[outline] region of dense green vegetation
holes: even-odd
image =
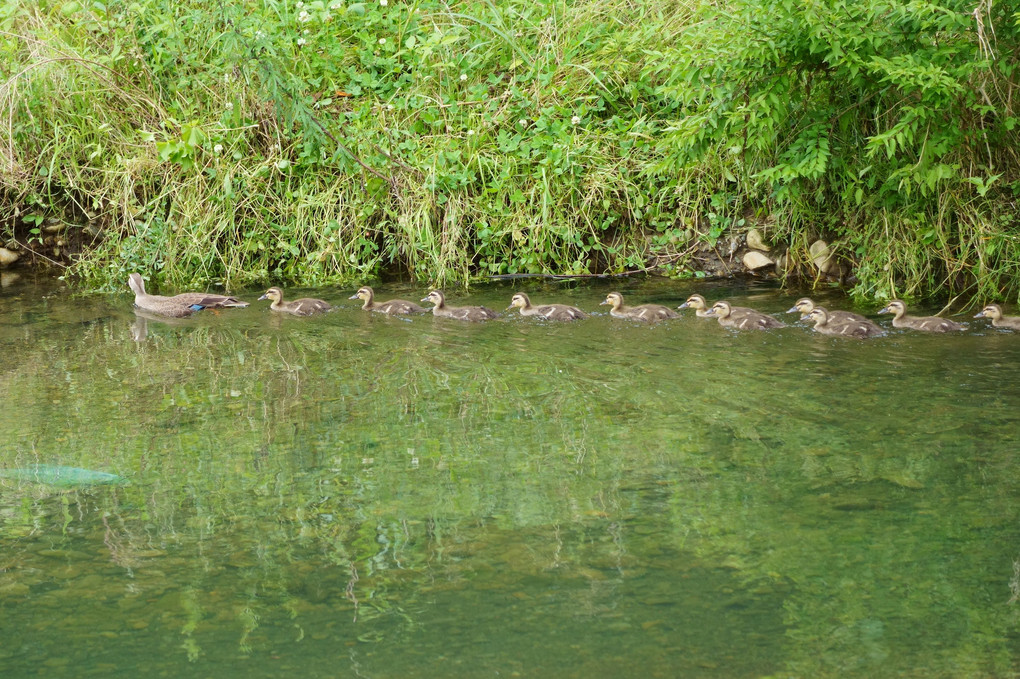
[[[249,1],[15,2],[0,7],[0,105],[3,109],[1,230],[41,242],[41,220],[56,215],[95,239],[71,268],[88,286],[122,285],[125,272],[138,269],[173,283],[210,279],[242,284],[272,279],[307,284],[359,279],[395,269],[438,282],[494,273],[619,271],[658,264],[670,275],[697,275],[690,252],[755,225],[798,263],[812,238],[823,235],[855,267],[857,295],[965,293],[996,298],[1020,292],[1020,248],[1014,216],[1020,180],[1016,155],[1018,15],[1006,2],[698,0],[438,2]]]

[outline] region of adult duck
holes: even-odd
[[[172,297],[153,295],[146,293],[143,280],[140,274],[133,273],[128,276],[128,286],[134,293],[134,306],[139,309],[155,315],[176,318],[183,318],[191,315],[196,311],[203,309],[206,305],[196,302],[187,301],[178,297]]]
[[[901,300],[893,300],[877,313],[881,314],[890,313],[894,314],[892,325],[897,328],[907,328],[927,332],[942,333],[965,330],[965,325],[936,316],[922,317],[906,316],[906,306]]]
[[[270,287],[258,300],[271,300],[270,309],[276,312],[287,313],[299,316],[308,316],[329,311],[333,307],[322,299],[308,298],[303,298],[291,301],[283,301],[283,291],[277,287]]]
[[[718,301],[710,308],[707,315],[718,319],[720,325],[740,330],[762,330],[785,327],[785,324],[769,315],[744,307],[734,307],[725,301]]]
[[[496,312],[483,306],[465,306],[459,307],[446,305],[444,292],[434,290],[421,300],[430,302],[434,305],[431,310],[434,316],[450,318],[464,321],[475,322],[494,319],[499,316]]]
[[[817,332],[828,335],[836,335],[860,338],[865,338],[879,336],[885,334],[884,330],[879,326],[867,320],[861,321],[850,319],[841,321],[837,320],[823,307],[813,306],[812,310],[803,317],[813,321],[812,329]]]
[[[534,316],[553,321],[568,321],[584,319],[588,317],[586,313],[575,307],[563,304],[549,304],[533,306],[528,295],[524,293],[515,293],[512,298],[508,309],[519,308],[522,316]]]
[[[974,318],[989,318],[993,327],[1016,330],[1020,330],[1020,317],[1014,316],[1004,316],[1001,307],[995,304],[989,304],[982,309]]]
[[[412,302],[400,299],[393,299],[383,302],[374,302],[374,290],[368,286],[363,286],[353,295],[348,299],[360,299],[365,301],[361,309],[391,315],[401,315],[421,313],[425,313],[427,310],[419,305]]]
[[[617,318],[649,322],[654,322],[667,319],[677,318],[679,314],[665,306],[654,304],[646,304],[630,307],[624,305],[622,294],[612,291],[600,305],[611,305],[610,315]]]

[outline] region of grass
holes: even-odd
[[[0,10],[0,111],[0,165],[5,187],[0,206],[0,236],[49,245],[39,224],[53,216],[89,237],[68,271],[87,287],[121,288],[127,272],[140,271],[167,284],[351,283],[387,274],[410,275],[439,285],[502,273],[587,273],[641,269],[654,260],[672,277],[698,275],[692,251],[756,226],[800,263],[812,239],[824,236],[855,267],[857,295],[871,297],[940,295],[952,290],[994,299],[1020,292],[1020,254],[1013,215],[1020,179],[1015,174],[1012,92],[1016,16],[989,8],[985,25],[996,28],[995,54],[965,20],[937,24],[916,7],[889,12],[876,0],[822,15],[762,0],[558,2],[301,2],[251,1],[211,6],[198,0],[95,3],[17,1]],[[888,27],[898,22],[940,44],[941,52]],[[943,119],[911,112],[911,101],[924,98]],[[770,46],[755,38],[758,30],[791,38]],[[814,30],[835,51],[820,57]]]

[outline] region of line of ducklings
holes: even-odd
[[[420,301],[434,304],[428,309],[407,300],[398,299],[376,302],[372,287],[364,286],[348,299],[360,299],[364,310],[391,315],[405,315],[431,312],[434,316],[472,322],[496,319],[500,314],[484,306],[452,306],[447,304],[443,291],[433,290]],[[203,308],[248,307],[248,303],[231,296],[208,293],[184,293],[169,297],[146,294],[142,277],[132,272],[127,282],[135,295],[135,306],[147,312],[174,318],[186,317]],[[801,313],[801,319],[813,321],[812,329],[822,334],[861,338],[875,337],[885,334],[884,329],[862,315],[847,311],[829,311],[805,297],[798,300],[786,313]],[[720,325],[738,330],[763,330],[786,327],[784,323],[769,315],[747,307],[734,306],[723,300],[710,306],[703,296],[694,293],[678,309],[694,309],[697,317],[717,319]],[[965,330],[965,325],[936,316],[918,317],[907,315],[905,303],[894,299],[877,313],[893,313],[892,327],[936,333],[944,333]],[[678,313],[666,306],[655,304],[625,305],[622,294],[612,291],[601,304],[610,306],[609,314],[615,318],[652,323],[679,317]],[[553,321],[573,321],[588,318],[588,314],[574,306],[554,303],[534,306],[527,294],[519,292],[513,295],[508,309],[519,309],[521,315]],[[271,300],[270,309],[276,312],[307,316],[329,311],[334,307],[324,300],[309,297],[286,302],[280,287],[271,287],[258,300]],[[984,307],[974,318],[989,318],[993,327],[1020,330],[1020,317],[1003,315],[1001,307],[992,303]]]

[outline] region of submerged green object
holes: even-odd
[[[0,469],[0,477],[64,487],[123,484],[128,482],[124,478],[114,474],[74,467],[57,465],[39,464],[15,469]]]

